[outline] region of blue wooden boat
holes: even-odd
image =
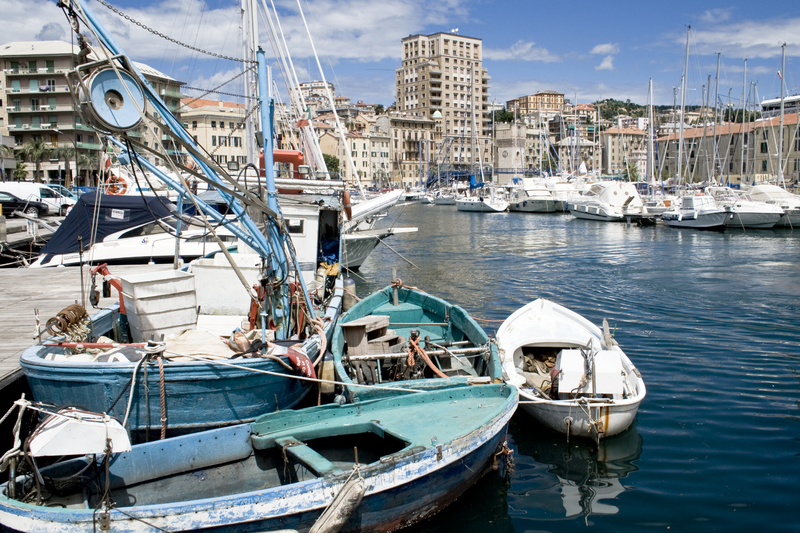
[[[103,457],[90,455],[41,468],[38,493],[33,473],[15,476],[15,494],[27,494],[31,502],[10,499],[8,482],[0,486],[0,524],[16,530],[48,533],[105,530],[117,532],[188,531],[212,528],[216,531],[272,531],[289,529],[305,532],[324,521],[336,522],[342,532],[372,531],[388,533],[422,520],[448,505],[504,458],[507,425],[518,404],[517,388],[506,384],[468,386],[463,382],[447,388],[343,405],[335,404],[264,415],[251,424],[221,428],[134,446],[132,451],[113,455],[106,464]]]
[[[87,360],[53,359],[51,355],[69,353],[71,348],[48,345],[61,339],[45,340],[26,349],[20,356],[20,363],[35,400],[61,407],[76,406],[98,413],[104,412],[123,420],[127,417],[127,427],[140,440],[148,430],[158,432],[161,426],[161,390],[165,392],[166,426],[172,435],[173,430],[182,432],[248,422],[265,413],[296,407],[317,384],[291,377],[295,374],[285,367],[290,364],[287,345],[302,344],[302,350],[312,361],[316,359],[322,342],[328,343],[341,307],[342,286],[339,281],[325,309],[325,342],[317,334],[303,341],[288,341],[277,346],[273,354],[280,359],[257,357],[222,360],[173,361],[167,356],[163,365],[164,379],[162,383],[156,358],[140,365],[142,348],[130,347],[123,351],[129,359],[91,361]],[[115,304],[97,313],[90,321],[91,341],[103,336],[112,336],[119,323],[119,305]]]
[[[428,390],[449,387],[456,383],[497,383],[502,381],[502,369],[496,346],[478,324],[464,309],[417,289],[400,285],[390,286],[374,293],[355,304],[340,320],[335,329],[331,346],[337,378],[342,382],[350,400],[355,401],[378,397],[388,394],[403,394],[403,389]]]

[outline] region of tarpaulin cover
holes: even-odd
[[[63,254],[79,252],[78,236],[82,236],[84,251],[96,242],[102,242],[104,238],[111,234],[151,222],[156,218],[168,217],[173,214],[174,204],[165,199],[154,196],[99,194],[95,192],[85,194],[81,196],[61,225],[51,237],[45,247],[40,251],[44,254]],[[99,203],[98,225],[94,240],[92,240],[92,224],[95,208]]]

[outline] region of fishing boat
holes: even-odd
[[[264,51],[257,52],[257,64],[265,75],[259,77],[261,122],[266,127],[262,140],[265,185],[251,190],[209,159],[86,5],[73,3],[107,52],[105,60],[83,64],[66,73],[86,124],[106,132],[105,139],[119,151],[118,159],[152,173],[198,210],[222,254],[193,265],[191,271],[150,272],[117,280],[104,264],[92,268],[93,280],[100,277],[118,290],[120,302],[88,318],[84,302],[69,307],[48,321],[37,342],[19,357],[35,400],[59,406],[77,406],[119,417],[131,432],[161,430],[161,439],[170,431],[192,431],[254,420],[259,414],[295,406],[310,390],[334,324],[340,315],[343,286],[339,267],[345,186],[342,180],[275,178],[270,93]],[[169,159],[178,179],[163,172],[143,156],[148,148],[127,133],[158,116],[157,124],[193,161],[194,168]],[[178,169],[217,189],[237,223],[225,225],[238,239],[238,255],[229,250],[214,228],[227,219],[219,211],[194,194]],[[126,216],[100,204],[99,217]],[[280,188],[291,192],[279,204],[274,191]],[[153,115],[141,113],[145,101],[154,109]],[[119,101],[120,90],[132,97]],[[240,299],[236,306],[230,305],[236,293]],[[227,330],[225,344],[219,337]]]
[[[504,378],[520,390],[522,409],[551,430],[573,436],[598,440],[623,432],[634,421],[638,408],[646,393],[645,385],[638,370],[610,335],[606,320],[601,329],[571,310],[545,299],[537,299],[516,311],[503,322],[497,333],[497,343],[503,367]]]
[[[717,206],[713,197],[703,194],[688,194],[680,198],[680,203],[673,203],[671,207],[662,213],[661,217],[665,225],[672,227],[711,230],[723,230],[730,214],[728,209]]]
[[[496,346],[472,317],[462,308],[415,288],[405,286],[398,279],[392,285],[372,294],[355,304],[340,320],[334,332],[331,345],[336,376],[343,384],[349,399],[363,400],[380,396],[404,388],[422,389],[448,387],[460,383],[478,383],[495,382],[502,379],[502,372]]]
[[[63,461],[47,467],[22,472],[26,462],[12,453],[16,473],[0,489],[0,524],[22,532],[122,531],[126,532],[175,531],[291,531],[391,532],[424,519],[447,506],[507,456],[506,430],[519,401],[515,387],[500,383],[478,387],[461,386],[345,405],[333,404],[264,415],[251,424],[233,426],[133,446],[130,451],[100,453]]]

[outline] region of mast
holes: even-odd
[[[779,141],[777,150],[778,160],[778,175],[779,183],[785,190],[785,182],[783,168],[783,160],[784,130],[784,114],[785,84],[784,78],[785,76],[785,58],[786,44],[785,41],[782,45],[782,65],[780,74],[781,84],[780,126],[779,133]]]
[[[652,78],[649,79],[649,101],[648,124],[647,165],[646,175],[647,173],[647,180],[651,185],[651,189],[654,188],[654,184],[655,178],[654,173],[653,150],[653,93]]]
[[[740,172],[740,184],[744,179],[744,175],[746,170],[745,165],[745,124],[748,118],[747,115],[746,90],[747,66],[747,58],[744,58],[743,88],[742,95],[743,114],[740,132],[741,130],[741,149]]]
[[[683,154],[685,110],[686,88],[688,72],[689,40],[691,26],[688,26],[687,33],[685,63],[685,67],[682,81],[681,104],[678,155],[678,171],[677,178],[679,183],[682,181],[682,160]]]
[[[717,103],[719,90],[720,53],[717,54],[717,65],[715,83],[715,90],[713,95],[714,101],[714,120],[712,133],[714,142],[713,143],[713,157],[714,164],[712,167],[712,172],[716,170],[718,159],[717,135],[716,134],[718,118],[718,107]],[[722,182],[722,167],[720,161],[720,182]]]
[[[259,148],[255,142],[256,118],[252,112],[257,96],[256,90],[257,86],[256,72],[249,67],[247,63],[243,63],[242,67],[245,72],[243,79],[245,99],[245,137],[248,141],[246,145],[246,155],[248,164],[258,165],[259,157],[258,158]],[[245,58],[255,58],[258,45],[258,35],[255,29],[255,7],[254,0],[242,0],[242,13],[243,49]]]

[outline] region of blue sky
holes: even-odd
[[[437,3],[418,0],[301,0],[328,81],[335,82],[336,92],[357,100],[388,105],[394,101],[394,70],[400,64],[400,39],[411,34],[445,32],[458,28],[458,34],[483,39],[484,63],[491,77],[490,97],[499,102],[541,90],[555,90],[580,103],[611,97],[646,104],[648,79],[653,78],[656,104],[673,104],[673,87],[679,87],[684,64],[687,26],[691,26],[687,103],[699,105],[707,75],[715,76],[717,51],[722,53],[719,96],[737,106],[742,90],[743,58],[748,57],[748,82],[756,81],[759,100],[779,96],[780,44],[787,42],[786,79],[789,94],[800,94],[800,3],[780,0],[771,2],[765,10],[761,4],[751,2],[694,2],[679,0],[666,3],[622,1],[566,2],[443,0]],[[238,56],[239,28],[236,4],[230,0],[173,0],[169,1],[113,0],[113,4],[135,19],[167,35],[205,49]],[[123,20],[95,1],[89,3],[133,59],[144,62],[194,87],[215,87],[239,72],[236,63],[210,58],[172,45]],[[0,0],[4,21],[3,42],[70,38],[66,21],[53,0]],[[294,0],[275,1],[301,81],[320,79]],[[265,50],[271,50],[265,24],[260,36]],[[234,83],[221,90],[238,93],[242,90]]]

